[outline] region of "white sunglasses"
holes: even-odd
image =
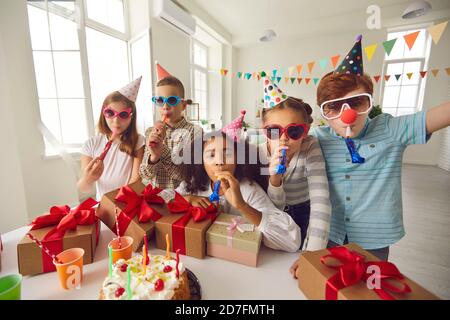
[[[357,111],[358,115],[369,113],[373,106],[373,99],[371,95],[366,93],[359,94],[343,98],[334,99],[323,102],[320,106],[321,113],[322,117],[328,120],[336,119],[340,117],[344,109],[344,106],[348,106],[348,107]]]

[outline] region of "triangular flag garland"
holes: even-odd
[[[390,77],[390,75],[385,75],[384,77],[386,82],[389,81]]]
[[[309,78],[305,78],[305,83],[308,84],[309,84],[309,83],[311,79]]]
[[[411,33],[404,36],[405,41],[409,49],[411,50],[414,45],[415,42],[420,32],[421,31],[418,31]]]
[[[400,80],[401,74],[396,74],[395,77],[398,82],[399,78]]]
[[[291,77],[290,80],[291,80],[291,84],[293,84],[294,83],[296,78],[295,77]]]
[[[445,68],[447,75],[450,76],[450,66],[449,68]]]
[[[442,34],[447,26],[448,22],[449,21],[445,21],[445,22],[432,26],[430,26],[427,30],[430,34],[432,38],[434,43],[436,44],[438,43],[440,39]]]
[[[383,42],[383,46],[387,55],[389,56],[396,42],[397,38],[389,40]]]
[[[339,63],[340,55],[336,55],[336,56],[331,57],[331,59],[330,59],[334,70],[336,68],[338,61]]]
[[[423,79],[426,75],[427,71],[421,71],[420,74]]]
[[[328,58],[324,58],[326,59],[321,59],[319,62],[319,64],[322,70],[326,70],[325,69],[328,63]]]
[[[300,78],[297,78],[298,85],[299,84],[302,82],[303,78],[299,77]]]
[[[302,70],[302,65],[300,64],[296,66],[297,71],[298,75],[300,75]]]
[[[409,80],[410,80],[413,74],[414,73],[407,73],[407,76]]]
[[[436,77],[439,71],[439,69],[432,69],[431,71],[434,76],[435,77]]]
[[[311,61],[313,62],[309,62],[308,65],[308,72],[311,74],[315,64],[315,61]]]
[[[293,73],[294,73],[295,67],[289,67],[288,70],[289,77],[292,77]]]
[[[313,78],[314,83],[316,86],[319,80],[319,78]]]
[[[369,61],[371,61],[372,58],[377,48],[377,44],[374,44],[364,48],[364,50],[366,54]]]
[[[378,83],[380,79],[381,76],[379,75],[375,76],[373,76],[374,79],[376,83]]]

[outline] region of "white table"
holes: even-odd
[[[198,259],[187,256],[180,256],[180,260],[196,275],[200,282],[202,289],[202,299],[248,299],[252,300],[271,299],[306,299],[297,286],[297,281],[292,278],[288,270],[293,261],[298,258],[298,253],[289,253],[272,250],[262,246],[257,269],[211,257],[203,259]],[[66,291],[60,288],[56,272],[24,277],[22,284],[22,299],[97,299],[101,285],[108,271],[108,256],[107,245],[114,235],[106,226],[102,224],[99,243],[96,251],[94,263],[83,266],[83,281],[81,289]],[[30,227],[22,227],[2,235],[4,250],[2,254],[2,268],[0,276],[18,272],[17,255],[16,248],[17,244]],[[166,255],[164,251],[152,248],[149,253]]]

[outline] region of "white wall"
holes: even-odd
[[[319,37],[283,40],[277,40],[267,43],[262,43],[237,49],[237,67],[235,71],[249,72],[265,70],[269,74],[280,67],[286,69],[283,77],[287,76],[287,67],[303,63],[303,69],[301,77],[320,77],[333,69],[330,62],[324,71],[319,66],[318,61],[323,58],[329,58],[336,54],[345,55],[354,43],[355,35],[363,33],[363,47],[375,43],[381,44],[386,38],[386,29],[371,31],[354,29],[350,32],[335,34],[330,34]],[[262,98],[262,82],[254,80],[243,80],[234,78],[233,83],[233,94],[235,100],[233,104],[233,116],[237,115],[240,109],[245,107],[248,112],[246,118],[254,126],[259,126],[260,122],[255,116],[255,103]],[[427,145],[409,147],[405,153],[404,162],[428,164],[436,165],[438,156],[440,139],[439,133],[435,133]],[[424,109],[440,104],[448,100],[447,91],[448,78],[443,69],[437,79],[432,76],[427,79],[424,101]],[[303,80],[302,85],[285,83],[283,78],[280,82],[280,87],[289,95],[302,98],[312,106],[315,112],[315,117],[319,118],[318,108],[316,104],[316,87],[311,80],[310,85],[305,85]],[[447,29],[437,46],[432,44],[429,68],[446,68],[450,62],[450,33]],[[369,63],[364,53],[364,64],[365,72],[373,76],[381,74],[384,55],[380,53],[384,50],[379,47],[373,58]],[[374,101],[379,104],[380,90],[380,85],[375,83]],[[311,61],[317,61],[312,74],[308,73],[306,64]]]
[[[28,23],[26,0],[9,0],[0,2],[0,25],[2,57],[1,71],[2,97],[10,100],[8,104],[2,106],[9,108],[10,113],[4,134],[4,140],[9,140],[6,144],[11,147],[4,149],[2,157],[2,175],[1,190],[9,193],[1,195],[2,205],[0,216],[0,232],[23,225],[25,221],[29,222],[35,216],[45,213],[54,204],[74,204],[78,202],[74,175],[70,168],[60,159],[47,160],[43,158],[44,152],[44,144],[40,133],[37,128],[39,118],[38,103]],[[4,206],[7,200],[14,201],[12,205]]]

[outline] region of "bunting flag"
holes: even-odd
[[[246,73],[244,77],[248,80],[250,79],[252,75],[250,74],[252,73]]]
[[[232,77],[235,78],[236,77],[236,73],[232,73]]]
[[[295,67],[289,67],[288,70],[289,77],[292,77],[293,73],[294,73]]]
[[[439,69],[432,69],[431,71],[434,76],[435,77],[436,77],[439,71]]]
[[[399,78],[400,80],[401,74],[396,74],[395,77],[398,82]]]
[[[413,74],[414,73],[407,73],[407,76],[410,81],[411,79],[411,78]]]
[[[265,71],[261,71],[260,75],[261,77],[265,77],[267,75]]]
[[[309,78],[305,78],[306,85],[307,83],[308,85],[311,79]]]
[[[386,82],[389,81],[390,77],[390,75],[385,75],[384,78]]]
[[[384,40],[383,45],[384,49],[387,55],[389,56],[397,40],[397,38],[394,39],[385,41]]]
[[[283,77],[277,77],[276,79],[278,83],[279,83],[282,78]]]
[[[375,75],[377,76],[373,76],[374,79],[376,83],[378,83],[380,79],[380,75]]]
[[[286,85],[289,81],[289,77],[286,77],[284,78],[285,80]]]
[[[321,59],[319,62],[319,64],[322,70],[326,70],[325,69],[328,63],[328,58],[324,58],[326,59]]]
[[[423,79],[426,75],[428,73],[426,72],[428,71],[421,71],[420,74]]]
[[[296,66],[297,72],[299,76],[301,74],[302,66],[302,65],[300,64]]]
[[[421,31],[418,31],[411,33],[404,36],[405,41],[409,49],[411,50],[414,45],[415,42],[420,32]]]
[[[369,61],[371,61],[371,59],[372,59],[375,52],[377,48],[377,44],[372,44],[372,45],[365,47],[364,50],[366,54]]]
[[[220,71],[221,75],[226,76],[228,72],[228,70],[224,69],[220,69]]]
[[[298,77],[297,80],[298,84],[300,84],[303,79],[304,78]]]
[[[275,68],[273,71],[272,69],[272,77],[276,77],[277,71]]]
[[[331,56],[331,60],[330,58],[333,68],[333,69],[337,69],[336,68],[338,61],[339,63],[340,55],[336,55],[332,57]]]
[[[291,80],[291,84],[293,84],[294,83],[296,78],[295,77],[291,77],[290,80]]]
[[[242,72],[237,72],[237,77],[240,79],[242,75]]]
[[[448,23],[448,21],[432,26],[430,26],[427,30],[430,34],[432,38],[434,43],[437,44],[439,41],[443,32],[445,29]]]
[[[313,62],[309,62],[308,65],[308,72],[311,74],[315,64],[315,61],[311,61]]]
[[[450,66],[449,68],[445,68],[447,75],[450,76]]]
[[[319,80],[319,78],[313,78],[314,83],[316,86]]]

